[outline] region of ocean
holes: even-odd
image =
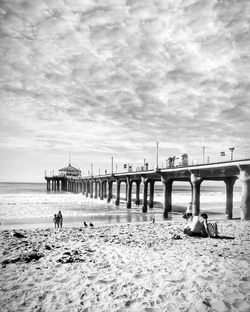
[[[108,204],[106,200],[93,199],[87,198],[81,194],[74,194],[66,192],[46,191],[46,183],[0,183],[0,215],[1,229],[53,227],[53,215],[60,210],[64,218],[64,226],[79,226],[83,225],[83,221],[95,223],[95,225],[117,223],[146,222],[151,222],[154,215],[157,221],[163,221],[162,212],[163,193],[161,183],[156,183],[155,187],[154,208],[150,209],[145,213],[141,213],[141,206],[137,206],[133,204],[131,209],[126,209],[125,194],[124,186],[121,187],[121,204],[117,208],[114,203],[116,193],[114,184],[112,201]],[[200,203],[201,211],[208,213],[210,220],[225,219],[225,207],[226,203],[225,186],[222,182],[216,185],[204,181],[201,186],[201,194]],[[172,200],[173,210],[169,215],[169,219],[173,221],[181,220],[182,216],[191,197],[191,190],[189,182],[181,184],[176,182],[173,186]],[[234,190],[234,199],[233,218],[240,218],[240,204],[241,186],[236,183]],[[135,188],[133,185],[132,200],[135,199]]]

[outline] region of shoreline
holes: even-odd
[[[218,222],[219,235],[234,237],[234,239],[217,239],[188,237],[181,233],[185,222],[173,221],[162,222],[100,225],[92,229],[79,227],[66,227],[58,230],[53,228],[28,230],[23,230],[24,238],[13,237],[10,230],[0,230],[2,267],[1,274],[1,308],[5,311],[94,311],[210,311],[250,311],[250,272],[249,268],[250,250],[250,221],[224,220]],[[178,234],[180,239],[173,239],[173,234]],[[39,260],[33,255],[39,255]]]
[[[105,205],[102,209],[98,210],[85,212],[84,210],[80,210],[82,214],[75,215],[71,215],[72,211],[70,210],[65,210],[61,209],[64,219],[64,226],[68,227],[73,226],[81,226],[84,221],[93,223],[97,225],[122,224],[128,223],[132,224],[140,222],[151,222],[154,215],[158,222],[172,221],[183,221],[182,217],[187,208],[183,205],[173,205],[173,211],[169,213],[169,218],[164,220],[162,207],[158,205],[159,203],[155,202],[155,208],[149,208],[147,213],[141,213],[141,207],[133,205],[131,209],[127,209],[125,204],[120,206],[115,206],[114,201],[109,205],[113,206],[107,210]],[[50,217],[46,215],[44,216],[28,217],[14,217],[10,218],[2,217],[1,219],[0,230],[11,229],[35,229],[40,227],[45,228],[54,228],[52,213]],[[210,221],[226,221],[225,212],[225,208],[218,206],[207,206],[201,208],[201,213],[207,213]],[[233,220],[238,220],[241,216],[239,207],[235,207],[233,211]]]

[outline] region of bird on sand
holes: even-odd
[[[92,228],[95,226],[90,222],[89,226]]]
[[[87,227],[88,227],[88,225],[84,220],[84,226]]]
[[[11,236],[18,238],[24,238],[27,236],[25,236],[21,233],[13,231],[11,232]]]

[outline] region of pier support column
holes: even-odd
[[[100,199],[103,200],[103,187],[104,189],[103,181],[100,181],[100,186],[99,184],[100,188]]]
[[[83,186],[82,181],[79,181],[79,193],[82,193]]]
[[[57,191],[61,190],[60,189],[60,181],[58,180],[56,181]]]
[[[136,205],[140,205],[140,185],[141,181],[136,181],[136,199],[135,203]]]
[[[132,185],[133,181],[128,178],[127,179],[127,208],[131,208],[132,192]]]
[[[107,181],[105,181],[103,185],[103,194],[104,198],[107,198]]]
[[[97,181],[94,181],[94,189],[95,187],[94,194],[94,198],[97,199]]]
[[[50,180],[48,178],[47,183],[47,191],[50,191]]]
[[[148,180],[146,178],[142,178],[143,188],[143,193],[142,208],[142,212],[145,213],[147,212],[147,203],[148,187]]]
[[[190,179],[193,186],[192,193],[192,212],[194,216],[198,216],[200,211],[200,186],[203,180],[203,178],[196,176],[192,172]]]
[[[116,196],[116,200],[115,205],[118,206],[119,206],[120,202],[120,189],[121,181],[117,180],[117,185]]]
[[[89,185],[89,181],[86,181],[86,189],[85,196],[88,197],[89,195],[90,188]]]
[[[90,198],[93,198],[93,181],[90,181]]]
[[[109,203],[111,201],[112,197],[112,191],[113,181],[108,181],[108,193],[107,202]]]
[[[233,215],[233,189],[235,182],[237,178],[235,177],[228,177],[224,179],[224,181],[226,185],[226,212],[225,210],[226,218],[228,219],[232,219]]]
[[[149,208],[153,208],[154,198],[154,185],[155,181],[150,181],[150,187],[149,202]]]
[[[241,201],[241,220],[250,220],[250,169],[246,170],[242,170],[240,173],[240,174],[239,178],[242,184]]]
[[[101,198],[101,181],[98,181],[98,197]]]
[[[127,201],[127,197],[128,185],[126,180],[125,185],[125,201]]]
[[[164,219],[168,218],[168,213],[172,211],[172,187],[173,181],[174,180],[162,177],[161,176],[161,180],[163,184],[163,199],[164,197],[163,204],[163,217]]]

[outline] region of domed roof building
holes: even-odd
[[[69,165],[68,166],[61,169],[59,171],[60,176],[64,176],[70,178],[75,177],[73,178],[77,178],[81,177],[81,170],[74,167],[69,163]]]

